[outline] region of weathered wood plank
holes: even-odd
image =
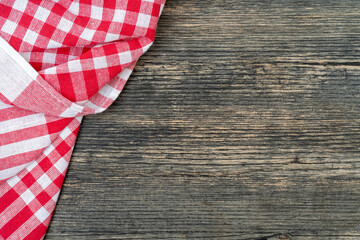
[[[360,2],[355,0],[329,1],[292,0],[260,1],[225,0],[183,1],[170,0],[165,7],[159,26],[156,42],[147,54],[141,58],[121,97],[103,114],[88,117],[84,120],[67,178],[46,239],[305,239],[360,239],[360,79]]]

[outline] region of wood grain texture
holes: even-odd
[[[168,0],[160,20],[155,44],[141,59],[119,99],[103,114],[85,117],[61,196],[49,229],[46,239],[297,239],[360,239],[360,25],[360,1],[262,0],[196,0],[190,1]]]

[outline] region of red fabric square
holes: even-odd
[[[8,18],[10,13],[12,9],[11,8],[0,3],[0,16],[6,19],[7,18]]]
[[[62,175],[60,175],[52,182],[60,189],[62,185],[64,180],[64,176]]]
[[[49,24],[45,23],[44,24],[40,32],[40,35],[44,36],[50,39],[52,35],[56,29],[55,27]]]
[[[63,130],[72,120],[72,118],[66,118],[62,119],[59,120],[55,121],[54,121],[47,123],[48,130],[49,134],[51,134],[59,132]]]
[[[68,99],[72,101],[75,101],[76,99],[72,82],[71,75],[70,73],[60,73],[56,75],[60,80],[59,85],[60,83],[60,90],[62,95]]]
[[[36,180],[31,173],[26,174],[23,178],[22,181],[27,187],[29,187],[36,182]]]
[[[0,212],[3,212],[6,208],[12,204],[14,200],[18,199],[19,195],[17,192],[12,189],[9,190],[9,191],[0,198]]]
[[[63,156],[67,153],[68,153],[71,148],[71,147],[67,145],[65,141],[62,141],[56,148],[57,152],[62,156]]]
[[[126,36],[132,36],[134,32],[135,28],[135,25],[132,25],[124,23],[122,26],[120,34]]]
[[[51,12],[58,15],[59,16],[63,16],[64,14],[64,13],[68,10],[61,5],[56,3],[55,3],[52,9],[51,8]]]
[[[27,28],[28,28],[33,18],[32,16],[31,18],[31,16],[27,14],[23,14],[19,22],[19,25],[24,27]]]
[[[78,43],[79,38],[76,36],[69,33],[70,34],[67,34],[64,40],[64,44],[69,46],[76,45],[77,41]]]
[[[156,3],[154,3],[152,11],[152,14],[151,15],[155,17],[158,17],[160,13],[161,5]]]
[[[36,197],[39,202],[43,205],[44,205],[52,198],[44,191],[41,192],[41,193],[36,196],[38,197]]]
[[[134,39],[133,39],[128,42],[130,50],[136,50],[141,48],[141,45],[138,39],[136,38]]]
[[[129,2],[128,0],[127,10],[129,11],[136,12],[138,13],[140,9],[141,4],[141,0],[130,0]]]
[[[39,166],[41,167],[44,172],[46,172],[51,168],[53,164],[51,162],[48,157],[45,157],[44,159],[39,162]]]
[[[107,44],[109,45],[105,45],[103,49],[105,54],[105,55],[109,56],[111,55],[118,54],[118,50],[116,46],[116,44]]]
[[[9,41],[10,44],[14,49],[19,50],[22,43],[22,39],[20,39],[14,36],[12,36]]]

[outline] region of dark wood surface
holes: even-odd
[[[141,59],[119,99],[103,114],[86,117],[83,123],[61,196],[50,226],[46,239],[288,239],[360,239],[360,1],[354,0],[331,1],[289,0],[276,1],[258,0],[196,0],[190,1],[168,0],[160,20],[155,44]]]

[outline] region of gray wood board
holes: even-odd
[[[186,1],[168,0],[159,23],[156,40],[149,52],[142,56],[119,99],[104,113],[86,117],[83,123],[61,195],[46,238],[51,239],[360,239],[360,60],[360,0],[320,1],[300,0],[266,1],[218,0]]]

